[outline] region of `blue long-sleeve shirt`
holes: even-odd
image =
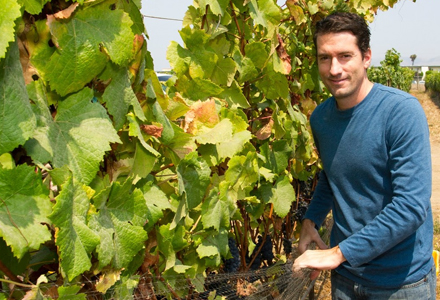
[[[314,196],[305,217],[320,225],[331,209],[334,220],[330,243],[332,247],[338,245],[347,260],[335,270],[342,275],[361,284],[372,287],[395,288],[422,279],[431,269],[433,264],[432,255],[433,221],[430,201],[432,176],[429,131],[425,114],[417,99],[407,93],[375,83],[373,88],[363,101],[351,109],[342,111],[337,109],[335,99],[329,98],[316,108],[311,117],[310,121],[315,141],[323,166]]]

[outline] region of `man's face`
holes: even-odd
[[[371,60],[371,51],[369,50],[365,53],[363,58],[361,52],[357,45],[357,38],[350,32],[343,32],[339,33],[331,33],[317,36],[317,53],[319,72],[322,80],[325,85],[340,104],[344,103],[351,107],[362,101],[366,95],[363,94],[364,88],[368,80],[366,74],[366,70],[370,64]]]

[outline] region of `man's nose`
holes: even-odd
[[[330,74],[333,76],[335,76],[341,73],[342,71],[342,67],[338,59],[335,57],[336,58],[332,58],[331,63],[330,70]]]

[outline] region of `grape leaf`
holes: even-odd
[[[126,121],[126,115],[130,106],[132,106],[135,114],[141,121],[147,121],[143,111],[133,90],[129,78],[128,69],[119,67],[115,64],[109,63],[104,74],[100,77],[104,80],[112,79],[110,83],[105,90],[103,96],[103,101],[107,103],[108,112],[113,116],[115,127],[118,130],[122,128]]]
[[[211,10],[215,15],[219,15],[223,16],[225,13],[226,7],[228,6],[229,2],[228,0],[199,0],[199,6],[202,7],[206,7],[208,4]]]
[[[177,171],[179,186],[179,193],[185,197],[188,209],[192,209],[200,204],[206,192],[208,186],[210,182],[210,175],[211,171],[208,165],[204,159],[198,157],[197,152],[192,152],[183,159],[178,166]]]
[[[82,88],[103,70],[107,63],[108,55],[112,61],[121,66],[126,66],[134,58],[133,47],[134,35],[130,28],[133,23],[128,15],[120,9],[111,10],[106,3],[78,10],[69,20],[54,20],[49,23],[49,26],[58,49],[52,56],[47,67],[47,76],[52,88],[58,92],[62,96],[79,90]]]
[[[146,202],[148,209],[148,221],[147,225],[149,229],[154,226],[159,219],[163,217],[163,211],[167,209],[171,209],[171,206],[165,193],[156,186],[150,182],[145,184],[142,189],[144,194],[144,198]]]
[[[69,286],[62,286],[58,287],[58,294],[60,299],[77,300],[86,300],[87,298],[85,293],[79,294],[77,294],[81,288],[81,286],[76,285],[73,285]]]
[[[255,152],[248,152],[246,156],[236,156],[232,157],[228,163],[228,169],[225,174],[225,180],[231,183],[232,190],[236,192],[237,196],[237,199],[242,199],[246,197],[248,192],[253,187],[255,183],[258,179],[258,166]]]
[[[15,37],[15,25],[14,21],[21,15],[20,10],[20,5],[18,5],[16,0],[0,0],[0,7],[3,7],[0,11],[0,59],[4,58],[7,51],[8,45],[9,43],[14,41]]]
[[[18,0],[19,3],[23,6],[24,6],[25,10],[32,15],[38,15],[42,10],[44,6],[47,2],[50,2],[50,0]]]
[[[73,173],[76,179],[86,184],[90,183],[95,176],[99,168],[99,164],[102,159],[105,152],[111,150],[109,143],[121,142],[108,117],[105,109],[98,103],[92,103],[93,91],[88,88],[86,88],[81,91],[70,96],[59,104],[57,114],[54,120],[47,118],[39,120],[44,125],[39,128],[33,139],[30,139],[25,145],[26,150],[33,159],[41,162],[52,161],[54,167],[61,167],[67,164]],[[31,99],[37,102],[45,100],[41,97],[38,99]],[[48,109],[46,105],[46,116]],[[44,108],[44,103],[40,105]]]
[[[214,69],[213,73],[211,77],[212,81],[217,84],[221,86],[229,86],[232,84],[237,68],[236,64],[232,59],[228,57],[229,58],[224,58],[218,59],[217,64]]]
[[[202,205],[202,212],[203,210],[202,218],[202,222],[205,229],[212,227],[219,232],[221,227],[225,228],[229,227],[230,216],[229,211],[229,203],[226,203],[225,199],[219,199],[219,193],[218,189],[212,189],[209,195]]]
[[[20,259],[29,251],[39,249],[40,245],[52,237],[48,229],[44,224],[50,224],[49,220],[46,216],[50,214],[52,209],[52,205],[49,199],[49,192],[42,182],[41,178],[41,174],[35,173],[32,167],[25,165],[21,165],[12,169],[4,169],[0,167],[0,234],[9,246],[16,257]]]
[[[86,193],[82,185],[71,176],[61,187],[61,192],[56,198],[56,202],[52,214],[48,216],[52,221],[56,228],[55,242],[59,249],[60,263],[62,270],[66,275],[67,279],[71,281],[83,272],[89,270],[92,265],[90,259],[91,253],[99,243],[100,239],[98,235],[87,226],[87,217],[90,207],[90,203]]]
[[[231,83],[230,87],[225,88],[221,94],[220,93],[220,97],[224,99],[228,104],[231,109],[239,108],[243,108],[244,109],[251,107],[250,106],[239,85],[238,84],[235,80]]]
[[[279,217],[284,218],[288,214],[290,210],[291,204],[296,198],[295,192],[287,176],[281,176],[277,181],[275,186],[272,190],[273,193],[269,203],[273,203],[275,212]]]
[[[217,266],[220,264],[222,255],[224,258],[228,252],[228,234],[226,229],[222,229],[219,233],[215,232],[211,235],[204,238],[202,242],[197,248],[197,252],[200,258],[209,258],[213,259],[213,266]]]
[[[103,192],[108,195],[108,200],[97,203],[97,214],[92,217],[90,221],[90,227],[94,229],[99,235],[101,241],[97,249],[99,261],[99,267],[102,268],[110,264],[116,269],[126,268],[134,257],[141,249],[144,243],[147,238],[147,234],[143,228],[147,215],[147,206],[142,193],[138,188],[131,191],[132,187],[131,177],[127,179],[122,185],[118,182],[113,182],[112,186],[107,189],[111,190]]]
[[[193,100],[204,100],[210,97],[214,96],[218,96],[224,89],[211,81],[206,79],[198,78],[191,79],[183,75],[177,83],[176,86],[182,93],[183,96]]]
[[[161,156],[161,154],[146,142],[143,135],[138,122],[137,121],[136,117],[131,113],[127,114],[127,118],[129,122],[129,135],[132,136],[138,137],[139,141],[143,147],[147,150],[152,154],[157,157]]]
[[[13,41],[5,58],[0,61],[0,155],[7,152],[11,151],[18,146],[24,144],[32,135],[36,126],[36,118],[32,111],[24,81],[22,68],[20,63],[17,43]]]

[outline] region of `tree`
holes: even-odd
[[[417,55],[416,54],[412,54],[410,57],[411,61],[412,61],[412,65],[414,65],[414,62],[417,57]]]

